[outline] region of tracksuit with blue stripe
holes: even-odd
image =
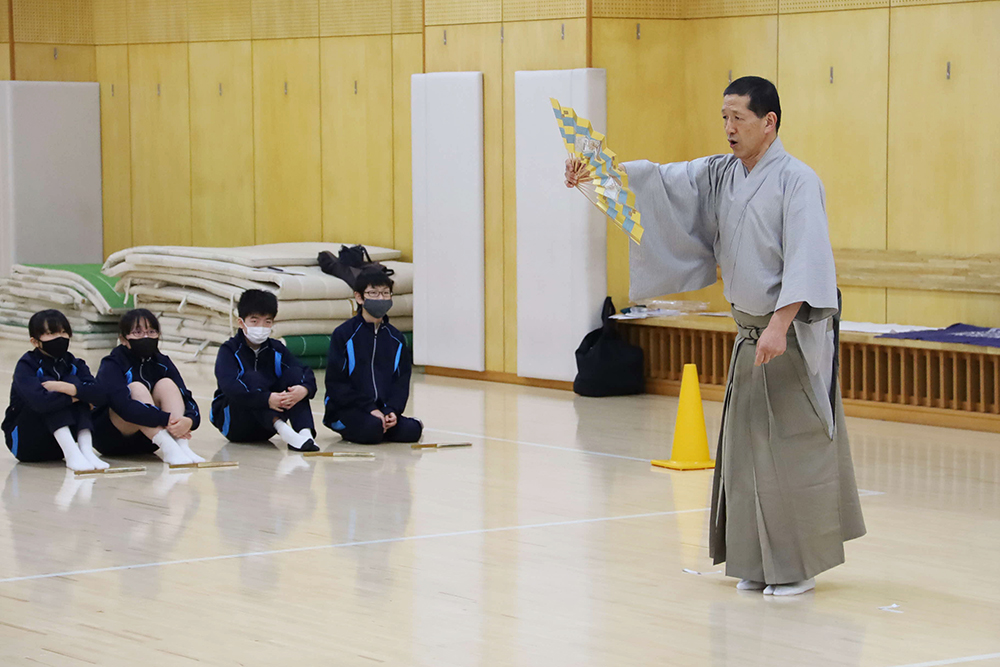
[[[19,461],[30,462],[63,460],[63,453],[52,433],[67,425],[76,439],[79,430],[91,430],[93,426],[91,418],[91,404],[100,405],[105,402],[105,394],[94,378],[85,362],[68,353],[59,358],[53,358],[36,349],[23,355],[17,364],[14,371],[9,403],[2,426],[7,446]],[[77,392],[76,399],[63,393],[47,391],[41,384],[47,381],[62,381],[75,385]]]
[[[132,398],[129,385],[136,382],[141,383],[152,393],[154,387],[160,380],[169,379],[178,387],[184,400],[186,417],[192,419],[192,431],[200,426],[200,413],[196,402],[184,383],[178,370],[169,357],[159,352],[146,359],[140,359],[127,347],[120,345],[102,360],[96,380],[107,395],[107,405],[94,412],[95,439],[94,447],[103,454],[111,456],[152,453],[158,449],[141,431],[131,435],[123,435],[111,421],[110,414],[111,409],[125,422],[147,427],[167,427],[171,414],[155,406]]]
[[[422,425],[419,421],[402,415],[408,399],[412,363],[411,354],[401,333],[389,323],[389,318],[385,316],[376,333],[374,325],[364,320],[360,313],[335,329],[331,337],[326,374],[326,402],[324,424],[342,436],[345,440],[361,444],[376,444],[385,440],[399,442],[416,442],[421,437]],[[385,414],[394,413],[398,420],[397,425],[384,432],[381,420],[370,413],[376,409]]]
[[[211,421],[231,442],[255,442],[267,440],[276,434],[273,424],[275,418],[285,420],[297,433],[307,427],[315,438],[314,422],[309,402],[317,392],[316,380],[311,369],[303,364],[281,343],[269,338],[256,351],[251,348],[242,331],[222,345],[218,353],[215,370],[218,386],[212,402]],[[281,393],[296,385],[304,386],[308,391],[307,397],[286,411],[276,411],[269,408],[268,401],[271,393]]]

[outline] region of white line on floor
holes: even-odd
[[[896,667],[934,667],[964,663],[975,662],[994,659],[1000,659],[1000,653],[992,653],[990,654],[985,654],[933,661],[893,666]]]
[[[630,515],[573,520],[461,531],[425,535],[407,536],[374,540],[311,546],[205,557],[81,570],[23,576],[0,579],[0,584],[32,580],[83,575],[171,565],[199,563],[259,556],[274,555],[383,544],[513,531],[528,529],[556,527],[676,515],[709,511],[710,507],[694,509],[657,512]]]

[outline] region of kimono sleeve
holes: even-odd
[[[727,156],[713,156],[688,162],[661,165],[644,160],[624,164],[630,185],[636,196],[636,206],[640,214],[644,232],[641,245],[630,244],[630,298],[634,301],[656,296],[694,290],[709,286],[717,281],[717,263],[714,252],[714,244],[718,232],[717,195]]]
[[[783,215],[782,244],[783,266],[780,290],[775,310],[797,302],[804,302],[796,318],[800,321],[812,323],[832,317],[838,310],[835,263],[829,238],[825,206],[825,196],[822,183],[811,170],[790,180],[786,185],[783,196]]]

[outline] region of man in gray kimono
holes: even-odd
[[[865,535],[837,377],[836,337],[839,309],[834,260],[828,233],[822,182],[808,166],[786,153],[778,136],[781,114],[778,95],[773,83],[758,77],[745,77],[732,82],[724,92],[722,118],[733,154],[712,156],[685,163],[660,165],[641,160],[624,164],[645,229],[641,245],[630,245],[630,297],[634,300],[703,288],[715,283],[718,264],[738,331],[728,379],[714,482],[710,534],[710,554],[716,563],[726,562],[726,575],[741,578],[737,588],[777,595],[795,595],[815,588],[814,576],[845,561],[843,542]],[[574,187],[582,175],[579,162],[568,160],[566,172],[567,186]]]

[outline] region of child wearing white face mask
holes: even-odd
[[[244,292],[238,303],[240,331],[219,349],[215,370],[218,386],[212,402],[211,421],[231,442],[258,442],[268,440],[277,433],[290,449],[297,451],[316,451],[314,422],[309,404],[317,389],[314,374],[279,342],[269,337],[278,309],[278,301],[273,293],[251,288]]]

